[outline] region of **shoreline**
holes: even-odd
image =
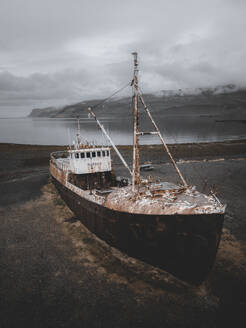
[[[43,145],[34,145],[7,143],[0,143],[1,160],[0,161],[0,179],[5,179],[6,177],[24,170],[35,169],[35,170],[42,169],[48,170],[49,161],[51,152],[64,150],[67,146]],[[246,158],[246,140],[233,140],[233,141],[206,143],[194,144],[196,143],[184,144],[168,145],[171,153],[179,167],[182,166],[182,162],[189,161],[208,161],[212,159],[225,159]],[[170,163],[169,157],[163,147],[163,145],[148,145],[144,146],[140,145],[140,165],[146,162],[150,162],[155,165]],[[111,153],[113,166],[117,172],[119,169],[119,175],[128,176],[128,172],[122,165],[121,161],[113,149]],[[119,146],[118,149],[125,160],[131,167],[132,163],[132,146]]]
[[[177,143],[167,143],[168,147],[175,146],[195,145],[204,145],[219,144],[230,143],[228,144],[241,143],[245,143],[246,145],[246,138],[241,138],[243,139],[238,138],[240,139],[234,139],[221,141],[201,142],[197,142]],[[5,142],[0,142],[0,147],[8,145],[22,147],[20,146],[27,147],[56,147],[60,148],[63,147],[67,147],[70,145],[66,144],[62,145],[48,144],[35,144],[25,143]],[[142,147],[157,147],[162,145],[160,144],[143,144],[145,145],[140,145],[140,149]],[[133,145],[116,145],[116,147],[123,148],[133,147],[131,146]]]

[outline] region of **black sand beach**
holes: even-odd
[[[77,220],[61,200],[49,180],[48,163],[50,152],[64,147],[5,144],[0,144],[0,214],[1,218],[0,241],[0,327],[168,327],[244,327],[246,316],[246,201],[245,197],[246,185],[246,140],[229,142],[205,144],[172,145],[171,149],[188,183],[197,185],[197,189],[204,192],[213,188],[221,200],[228,205],[222,237],[215,265],[208,278],[201,286],[196,287],[183,283],[165,272],[142,262],[128,257],[96,238]],[[148,146],[143,153],[142,162],[151,160],[154,166],[154,171],[144,173],[170,181],[176,180],[176,174],[159,146]],[[114,154],[115,171],[119,175],[127,175]],[[131,154],[129,147],[123,146],[119,148],[129,162]]]

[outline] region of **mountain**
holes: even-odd
[[[33,109],[29,115],[27,116],[32,117],[56,117],[60,109],[53,107],[48,107],[46,108],[37,108]]]
[[[238,88],[232,84],[220,86],[212,88],[207,88],[185,89],[160,91],[154,94],[145,94],[144,97],[146,104],[150,106],[152,112],[158,115],[205,115],[211,115],[215,116],[221,114],[226,115],[228,119],[238,117],[246,112],[246,89]],[[68,118],[75,117],[84,117],[88,115],[88,107],[93,107],[96,105],[95,111],[98,117],[103,116],[103,117],[112,115],[115,117],[130,116],[132,112],[131,108],[131,97],[112,99],[100,104],[104,100],[93,100],[85,101],[59,108],[51,107],[33,109],[29,116],[30,117]]]

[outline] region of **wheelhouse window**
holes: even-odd
[[[87,158],[90,158],[91,157],[91,153],[89,152],[87,152],[86,155]]]
[[[96,152],[92,152],[92,157],[96,157]]]
[[[101,152],[99,151],[97,151],[97,157],[101,157]]]
[[[81,158],[85,158],[85,153],[83,152],[80,153]]]
[[[102,156],[105,157],[105,151],[102,151]]]
[[[109,151],[107,149],[107,156],[109,156]]]
[[[79,158],[79,153],[75,153],[75,158]]]

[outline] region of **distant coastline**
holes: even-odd
[[[159,115],[177,115],[182,113],[187,115],[191,114],[204,115],[202,114],[213,115],[226,114],[231,116],[241,114],[246,112],[246,88],[238,88],[233,85],[227,85],[213,88],[199,88],[191,90],[192,89],[161,91],[155,94],[145,94],[144,97],[146,102],[150,107],[154,114]],[[60,107],[34,108],[28,117],[67,118],[85,116],[88,114],[88,108],[101,102],[97,99],[98,100],[90,100]],[[119,116],[123,113],[129,117],[131,113],[130,109],[131,97],[117,99],[108,101],[102,105],[98,106],[97,110],[100,115],[111,115],[115,117]]]

